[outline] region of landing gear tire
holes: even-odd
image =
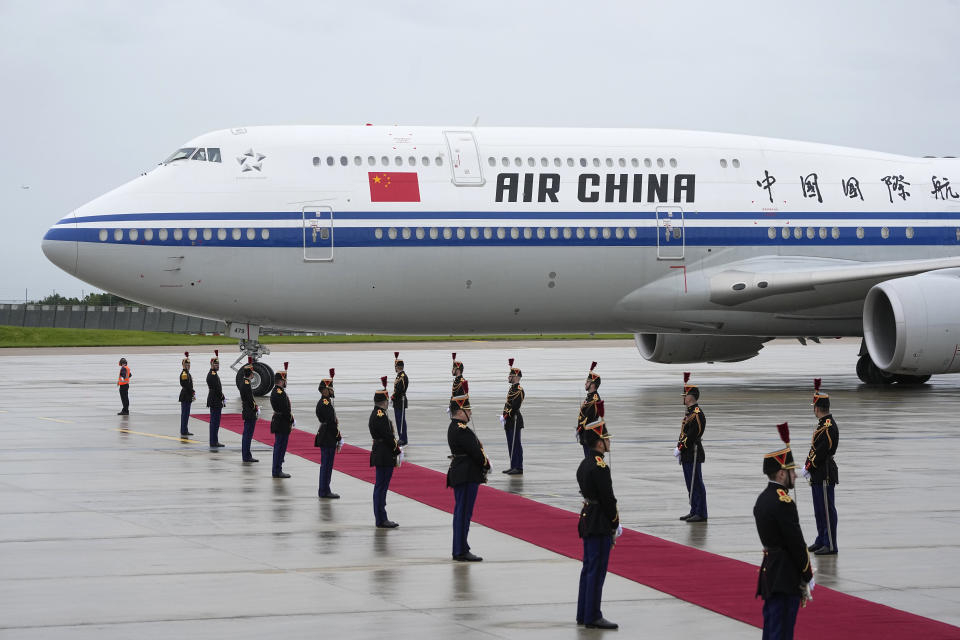
[[[930,379],[931,375],[914,376],[916,375],[896,375],[894,376],[896,383],[904,385],[918,385],[926,383]]]
[[[251,381],[252,391],[255,396],[263,396],[269,394],[273,387],[274,372],[271,367],[265,363],[259,362],[254,362],[253,367],[254,372]],[[237,373],[236,378],[236,382],[239,388],[243,384],[244,376],[244,370],[242,367]]]
[[[864,355],[859,358],[856,367],[857,376],[863,383],[875,385],[896,383],[907,385],[916,385],[925,383],[930,379],[931,375],[922,375],[918,376],[901,374],[891,374],[878,368],[873,362],[869,355]]]

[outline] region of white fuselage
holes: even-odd
[[[219,159],[175,159],[79,208],[49,229],[43,248],[54,262],[92,285],[151,305],[224,321],[320,330],[397,333],[652,331],[774,336],[861,335],[864,292],[882,277],[808,291],[798,290],[733,305],[721,299],[715,275],[749,259],[792,260],[831,260],[846,264],[960,257],[960,203],[944,180],[960,176],[960,160],[906,157],[837,147],[735,135],[653,130],[291,126],[224,130],[202,135],[183,146]]]

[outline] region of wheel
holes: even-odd
[[[864,356],[865,361],[863,369],[865,382],[868,384],[892,384],[895,378],[890,374],[878,368],[869,356]]]
[[[856,366],[856,373],[861,382],[868,383],[867,374],[867,364],[869,360],[868,356],[861,356],[858,360]]]
[[[909,385],[917,385],[925,383],[930,379],[931,375],[923,375],[919,376],[911,375],[895,375],[894,378],[898,384]]]
[[[253,379],[250,384],[254,387],[253,393],[257,396],[264,396],[270,393],[273,387],[274,372],[270,366],[265,363],[257,361],[253,363],[254,372]]]

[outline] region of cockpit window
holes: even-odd
[[[178,160],[187,159],[191,157],[195,150],[195,148],[182,148],[170,155],[164,162],[164,164],[170,163]]]
[[[189,147],[179,149],[166,159],[162,164],[167,164],[179,160],[187,159],[199,161],[221,162],[221,153],[220,148],[199,148]]]

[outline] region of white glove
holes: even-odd
[[[397,457],[396,466],[396,467],[400,467],[405,457],[404,453],[402,447]]]
[[[337,443],[336,447],[336,451],[339,453],[341,450],[345,441],[342,437]]]
[[[258,406],[256,406],[256,416],[259,417],[260,415],[260,407]]]
[[[803,467],[800,472],[801,477],[805,479],[809,479],[811,475],[809,471],[806,467]]]
[[[445,406],[445,411],[448,416],[450,416],[450,410],[448,405],[446,408]]]
[[[678,459],[680,458],[681,452],[678,447],[675,447],[674,451],[673,452],[673,456]]]
[[[623,534],[623,530],[622,525],[618,525],[614,538],[618,538]]]
[[[814,578],[812,575],[811,579],[807,585],[808,590],[812,598],[812,594],[816,583]]]
[[[505,427],[506,419],[501,413],[498,417],[500,424]]]

